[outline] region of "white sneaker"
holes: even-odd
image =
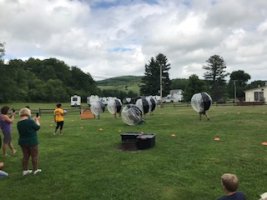
[[[35,175],[41,172],[43,170],[40,169],[38,169],[34,171],[33,174]]]
[[[28,175],[32,173],[32,170],[24,170],[22,173],[23,177],[24,176]]]

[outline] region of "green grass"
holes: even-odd
[[[13,126],[13,142],[18,150],[17,155],[5,159],[5,169],[9,174],[9,178],[0,180],[1,199],[17,199],[22,200],[34,199],[38,200],[53,199],[60,199],[133,200],[202,200],[215,199],[223,194],[220,182],[220,176],[226,172],[236,173],[240,180],[240,185],[239,189],[245,193],[248,199],[258,199],[258,195],[266,191],[267,185],[267,147],[260,144],[267,139],[267,106],[243,107],[224,106],[212,107],[208,113],[211,119],[199,121],[198,116],[190,107],[177,107],[167,106],[158,109],[151,115],[147,115],[144,124],[137,126],[127,126],[119,119],[115,119],[107,111],[101,115],[101,120],[80,120],[78,112],[71,112],[65,116],[64,136],[53,136],[54,127],[53,116],[49,114],[41,115],[41,129],[39,133],[40,167],[44,171],[37,176],[21,177],[21,152],[17,143],[18,135],[15,122]],[[121,142],[120,133],[131,131],[156,133],[156,147],[141,151],[121,151],[119,147]],[[55,108],[50,104],[32,104],[30,108]],[[214,136],[220,136],[221,141],[213,141]],[[13,107],[18,108],[25,104],[14,104]],[[62,106],[68,107],[68,104]]]

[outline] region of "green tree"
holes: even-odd
[[[251,83],[247,85],[245,89],[248,90],[249,89],[253,89],[258,87],[262,87],[266,85],[267,81],[265,80],[255,80],[257,81],[252,81]]]
[[[49,79],[46,83],[44,89],[46,95],[45,97],[46,101],[51,102],[57,102],[66,101],[69,97],[63,84],[61,80],[55,79],[56,80]]]
[[[163,96],[165,96],[169,93],[171,85],[171,83],[168,72],[170,68],[170,64],[169,64],[166,56],[160,53],[154,58],[152,57],[149,63],[145,65],[145,74],[142,78],[141,81],[140,90],[140,94],[145,96],[152,95],[157,95],[159,94],[160,86],[160,69],[162,69],[162,80]]]
[[[81,96],[83,100],[87,100],[86,99],[89,94],[96,94],[97,89],[96,88],[96,84],[95,82],[89,73],[85,74],[82,70],[76,67],[71,67],[71,83],[72,87],[75,91],[75,94],[77,94]]]
[[[6,66],[6,65],[2,63],[2,65],[0,62],[0,71],[1,77],[5,77],[4,78],[0,78],[0,102],[8,102],[16,98],[17,83],[16,82],[13,78],[13,70],[12,70]]]
[[[0,61],[2,61],[2,57],[3,58],[5,54],[5,50],[4,43],[1,43],[0,41]]]
[[[241,101],[242,101],[245,99],[245,95],[244,91],[247,85],[248,80],[250,80],[251,76],[247,73],[246,73],[242,70],[236,70],[238,71],[233,71],[230,75],[230,79],[228,85],[228,91],[229,97],[233,98],[235,97]]]
[[[33,101],[37,102],[48,101],[69,101],[70,96],[76,94],[81,95],[84,101],[89,94],[96,94],[98,90],[95,82],[89,73],[85,73],[77,67],[73,67],[71,68],[62,61],[52,58],[43,60],[32,58],[25,61],[18,59],[10,60],[8,64],[4,64],[0,59],[0,75],[5,78],[0,79],[0,102],[23,101]],[[0,48],[4,48],[2,44]],[[4,50],[0,51],[4,53]]]
[[[190,80],[187,79],[172,79],[171,82],[171,89],[182,89],[184,92],[187,85],[188,85],[188,81]]]
[[[217,55],[213,55],[206,61],[207,63],[207,65],[203,66],[203,70],[204,69],[207,71],[204,73],[204,77],[207,81],[210,86],[210,92],[212,97],[214,101],[221,101],[225,96],[226,86],[226,82],[225,78],[230,74],[225,71],[226,67],[226,65],[222,57],[221,57]]]
[[[190,76],[188,80],[188,83],[184,91],[183,95],[184,101],[188,102],[191,101],[192,96],[197,93],[205,91],[206,87],[205,81],[198,79],[200,78],[196,75],[194,74]]]

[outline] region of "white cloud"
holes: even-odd
[[[144,0],[128,1],[124,0],[44,0],[40,1],[32,0],[0,0],[0,42],[6,42],[6,58],[23,58],[36,57],[40,58],[55,57],[64,61],[69,65],[80,67],[83,71],[91,73],[96,79],[123,75],[144,75],[144,65],[159,53],[165,54],[171,64],[170,78],[187,78],[194,73],[202,78],[204,73],[202,66],[211,55],[218,54],[224,58],[229,72],[241,69],[250,74],[254,80],[259,79],[267,80],[267,70],[265,58],[267,47],[265,40],[267,33],[267,2],[263,0],[252,1],[248,0],[193,0],[189,1],[167,0],[152,1]]]

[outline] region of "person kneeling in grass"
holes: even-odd
[[[33,174],[36,175],[36,174],[41,172],[41,169],[38,169],[38,141],[37,132],[40,128],[40,116],[32,118],[31,117],[31,112],[32,111],[27,108],[22,108],[19,112],[20,120],[17,124],[17,127],[19,135],[19,140],[18,142],[21,147],[23,154],[22,164],[23,166],[23,170],[22,174],[23,176],[28,175],[32,173],[32,170],[29,170],[28,165],[31,156],[33,168]]]
[[[223,189],[226,194],[218,199],[219,200],[246,200],[245,196],[242,192],[238,192],[237,190],[239,185],[237,176],[234,174],[226,173],[221,176],[221,182]]]

